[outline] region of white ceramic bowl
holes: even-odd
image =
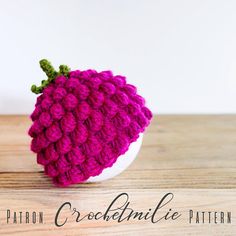
[[[137,156],[142,144],[143,134],[140,134],[139,137],[136,142],[131,143],[127,152],[119,157],[118,158],[116,162],[114,163],[112,167],[104,169],[102,173],[99,175],[94,177],[90,177],[86,182],[97,182],[105,180],[112,178],[117,175],[124,171],[134,160]]]

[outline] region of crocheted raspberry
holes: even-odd
[[[31,150],[37,154],[37,162],[44,166],[45,173],[52,178],[55,184],[63,186],[83,182],[90,177],[99,175],[104,169],[112,166],[116,161],[118,157],[125,153],[128,149],[130,144],[138,139],[139,135],[149,124],[152,114],[146,106],[143,98],[137,94],[135,86],[126,83],[125,77],[118,75],[114,76],[111,71],[96,72],[95,70],[77,71],[71,71],[66,65],[61,65],[59,72],[56,72],[49,62],[45,59],[40,61],[40,66],[47,75],[49,79],[42,81],[42,86],[36,87],[34,84],[31,89],[36,94],[42,93],[38,98],[33,112],[31,116],[33,123],[28,133],[32,137]]]

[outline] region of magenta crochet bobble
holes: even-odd
[[[28,133],[32,137],[31,150],[37,154],[37,162],[44,166],[45,173],[52,178],[56,185],[63,186],[84,182],[90,177],[99,175],[104,169],[112,166],[120,156],[128,150],[130,144],[136,141],[140,134],[149,124],[152,114],[146,106],[143,98],[137,94],[136,87],[126,83],[125,77],[118,75],[114,76],[111,71],[96,72],[95,70],[77,71],[69,71],[69,68],[65,66],[60,66],[60,71],[57,73],[48,61],[42,60],[40,63],[41,67],[47,74],[48,80],[42,82],[42,86],[38,87],[32,85],[32,91],[36,93],[42,93],[37,99],[36,105],[31,117],[33,123]]]

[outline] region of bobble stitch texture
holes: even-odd
[[[31,117],[33,123],[29,130],[29,135],[32,137],[31,150],[37,154],[37,162],[44,166],[45,172],[48,176],[52,177],[55,184],[61,186],[65,186],[83,182],[92,176],[99,175],[105,168],[109,168],[116,162],[117,158],[128,150],[130,143],[135,142],[138,138],[140,133],[144,131],[149,124],[152,117],[152,113],[145,105],[145,100],[138,94],[135,86],[126,83],[125,77],[118,75],[114,77],[111,71],[104,71],[99,73],[93,70],[79,71],[79,70],[68,72],[68,67],[64,66],[60,67],[60,71],[56,72],[44,62],[41,66],[48,76],[48,81],[44,81],[40,87],[32,86],[32,91],[37,94],[43,92],[37,99],[36,105]]]

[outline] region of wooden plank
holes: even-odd
[[[236,235],[236,161],[235,157],[236,151],[236,115],[199,116],[177,116],[165,115],[154,117],[151,125],[145,134],[142,148],[137,158],[131,166],[119,176],[105,182],[75,185],[67,188],[57,188],[52,184],[50,179],[44,175],[40,166],[36,164],[35,155],[29,151],[30,139],[26,133],[31,123],[27,116],[0,116],[0,231],[0,235],[78,235],[186,235]],[[155,224],[145,221],[140,222],[134,219],[126,222],[118,223],[114,221],[107,222],[103,220],[95,221],[84,220],[78,224],[69,214],[68,224],[61,228],[55,227],[54,220],[56,211],[63,202],[70,201],[84,216],[91,211],[103,211],[119,193],[129,193],[131,207],[137,210],[144,211],[155,206],[159,199],[168,192],[173,192],[174,198],[169,206],[160,210],[159,215],[163,214],[170,208],[181,213],[181,217],[174,222],[165,221]],[[189,208],[195,211],[232,212],[233,219],[231,224],[189,224]],[[7,224],[6,219],[6,210],[11,209],[11,214],[28,211],[44,211],[44,224],[15,224],[11,222]]]
[[[120,175],[112,179],[97,183],[88,183],[70,186],[70,188],[88,188],[105,189],[110,188],[121,189],[161,189],[172,188],[209,189],[207,188],[228,189],[235,188],[235,183],[236,179],[235,174],[235,168],[202,169],[200,168],[192,169],[182,168],[184,169],[146,170],[148,169],[140,170],[127,170]],[[53,185],[50,179],[43,174],[43,172],[2,172],[0,175],[0,188],[17,189],[50,189]]]
[[[236,116],[232,115],[218,116],[162,116],[154,117],[151,125],[145,134],[144,139],[143,146],[136,161],[121,175],[107,183],[117,184],[124,179],[130,176],[134,178],[135,176],[145,178],[146,185],[150,186],[163,188],[167,187],[212,188],[231,188],[236,186],[236,162],[235,158],[236,150]],[[11,172],[20,172],[19,177],[23,175],[23,172],[31,172],[25,174],[24,186],[27,186],[27,178],[29,182],[28,185],[31,186],[31,174],[36,175],[41,178],[42,167],[38,165],[35,160],[35,156],[29,149],[30,139],[27,134],[27,130],[31,123],[27,116],[0,116],[0,172],[5,173],[0,175],[0,186],[5,186],[6,178],[19,178]],[[157,180],[153,184],[153,179]]]
[[[59,227],[55,226],[55,217],[58,210],[61,205],[66,202],[70,202],[73,208],[80,212],[82,218],[92,211],[96,213],[100,211],[104,213],[115,197],[123,192],[117,189],[96,189],[92,188],[74,189],[51,189],[45,190],[6,190],[0,192],[0,220],[1,224],[0,231],[0,235],[42,235],[46,236],[61,235],[115,235],[119,236],[128,235],[193,235],[209,235],[220,236],[224,235],[231,236],[235,235],[236,231],[236,219],[235,215],[236,211],[236,190],[210,190],[172,189],[171,191],[174,195],[172,201],[157,211],[156,220],[164,216],[170,210],[178,213],[182,215],[176,220],[161,220],[154,224],[149,220],[142,220],[132,219],[119,223],[115,220],[88,220],[86,218],[78,223],[75,220],[77,215],[70,215],[73,213],[66,207],[59,216],[58,223],[61,224],[67,219],[66,225]],[[127,190],[130,204],[129,207],[138,212],[147,212],[150,207],[153,211],[163,196],[168,193],[167,191],[150,189],[134,190]],[[193,210],[194,214],[198,211],[212,212],[211,223],[207,222],[207,218],[205,215],[205,222],[196,223],[195,216],[190,224],[189,210]],[[30,223],[25,224],[25,211],[32,212],[43,212],[43,224],[33,224],[30,218]],[[220,211],[232,213],[231,223],[219,223],[219,216],[217,225],[214,223],[213,214]],[[111,209],[116,209],[124,205],[126,198],[120,198]],[[16,212],[17,222],[19,222],[19,213],[21,210],[23,217],[22,223],[13,224],[14,212]],[[7,224],[6,213],[9,208],[10,214],[9,222]],[[129,211],[125,211],[124,216],[128,215]],[[109,213],[110,217],[115,211]]]

